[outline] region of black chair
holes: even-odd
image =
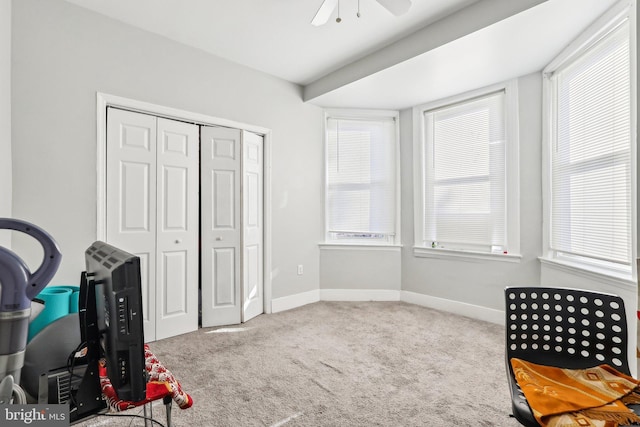
[[[506,365],[512,401],[513,416],[524,426],[539,427],[527,402],[517,383],[511,367],[510,358],[517,358],[538,364],[573,369],[581,369],[606,364],[630,376],[629,364],[627,359],[628,341],[624,302],[619,296],[575,289],[531,287],[507,287],[505,291],[506,313]]]

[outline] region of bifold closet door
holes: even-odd
[[[210,127],[201,127],[201,260],[202,326],[207,327],[242,323],[241,313],[241,201],[240,196],[241,174],[241,131],[237,129]]]
[[[249,132],[229,128],[201,127],[201,220],[202,326],[207,327],[242,323],[264,312],[263,290],[264,286],[263,207],[263,137]]]
[[[107,116],[106,241],[141,257],[141,267],[145,341],[152,341],[196,330],[198,325],[198,126],[145,114],[109,108]]]
[[[156,258],[155,254],[156,236],[156,216],[155,212],[156,200],[155,172],[156,156],[156,117],[109,108],[107,114],[106,217],[106,242],[140,257],[143,301],[143,318],[145,341],[155,341],[156,293]]]
[[[156,281],[156,340],[196,330],[198,326],[198,278],[199,192],[199,126],[168,119],[158,118],[157,127],[157,157],[156,178],[157,188]]]
[[[243,182],[242,187],[243,212],[242,229],[243,274],[242,295],[243,302],[242,317],[243,322],[263,313],[264,307],[263,289],[264,285],[263,276],[263,259],[264,255],[263,240],[264,229],[263,224],[263,137],[247,131],[242,131],[242,177]]]

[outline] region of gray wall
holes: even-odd
[[[379,247],[367,248],[341,248],[337,246],[328,245],[322,247],[320,253],[320,289],[345,290],[388,290],[401,291],[401,254],[399,248],[383,248]]]
[[[326,246],[320,252],[320,289],[377,290],[384,289],[410,292],[496,310],[504,310],[503,289],[509,285],[540,285],[540,265],[538,260],[542,245],[541,138],[542,81],[540,72],[518,78],[519,106],[520,194],[520,234],[522,259],[517,263],[463,259],[439,259],[415,257],[413,253],[414,237],[413,172],[413,122],[411,109],[403,110],[400,115],[402,251],[400,255],[393,250],[381,251],[351,248],[343,249]]]
[[[0,217],[11,217],[12,187],[11,141],[11,18],[11,0],[0,0]],[[10,243],[11,237],[9,232],[0,232],[0,246],[10,247]]]
[[[319,250],[316,244],[322,237],[321,198],[317,196],[322,188],[322,110],[302,102],[300,87],[104,17],[60,0],[20,0],[13,3],[13,98],[12,113],[13,139],[13,216],[34,222],[49,231],[61,245],[64,260],[52,284],[76,284],[83,266],[83,251],[96,237],[96,91],[272,129],[272,234],[273,298],[319,289]],[[14,237],[14,249],[32,265],[39,262],[39,252],[27,240]],[[304,264],[304,276],[296,276],[297,264]]]
[[[412,117],[410,109],[401,112],[402,192],[402,290],[498,310],[504,310],[503,289],[509,285],[538,285],[540,281],[540,268],[538,258],[542,245],[541,134],[542,83],[540,72],[518,78],[519,104],[520,170],[520,234],[522,261],[515,263],[497,261],[421,258],[413,256],[414,229],[413,200],[413,158]]]

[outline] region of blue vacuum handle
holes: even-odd
[[[26,269],[26,280],[24,294],[28,300],[28,303],[48,284],[58,270],[61,261],[62,255],[57,244],[51,235],[39,227],[25,221],[11,218],[0,218],[0,229],[7,229],[22,232],[32,237],[38,241],[44,250],[44,256],[41,264],[34,273],[30,274]],[[20,306],[25,305],[19,301],[14,301]],[[3,288],[2,298],[4,301],[4,295],[5,291]],[[14,287],[21,285],[13,282]],[[5,253],[12,253],[5,249]],[[18,257],[13,254],[17,259],[21,261]],[[23,261],[22,266],[26,267]]]

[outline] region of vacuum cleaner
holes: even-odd
[[[49,282],[55,274],[60,264],[62,255],[56,242],[49,234],[37,226],[21,220],[8,218],[0,218],[0,229],[15,230],[26,234],[34,238],[43,247],[44,255],[41,265],[32,274],[24,261],[13,252],[0,246],[0,404],[17,403],[26,403],[25,395],[19,385],[21,370],[23,366],[27,340],[32,301]]]

